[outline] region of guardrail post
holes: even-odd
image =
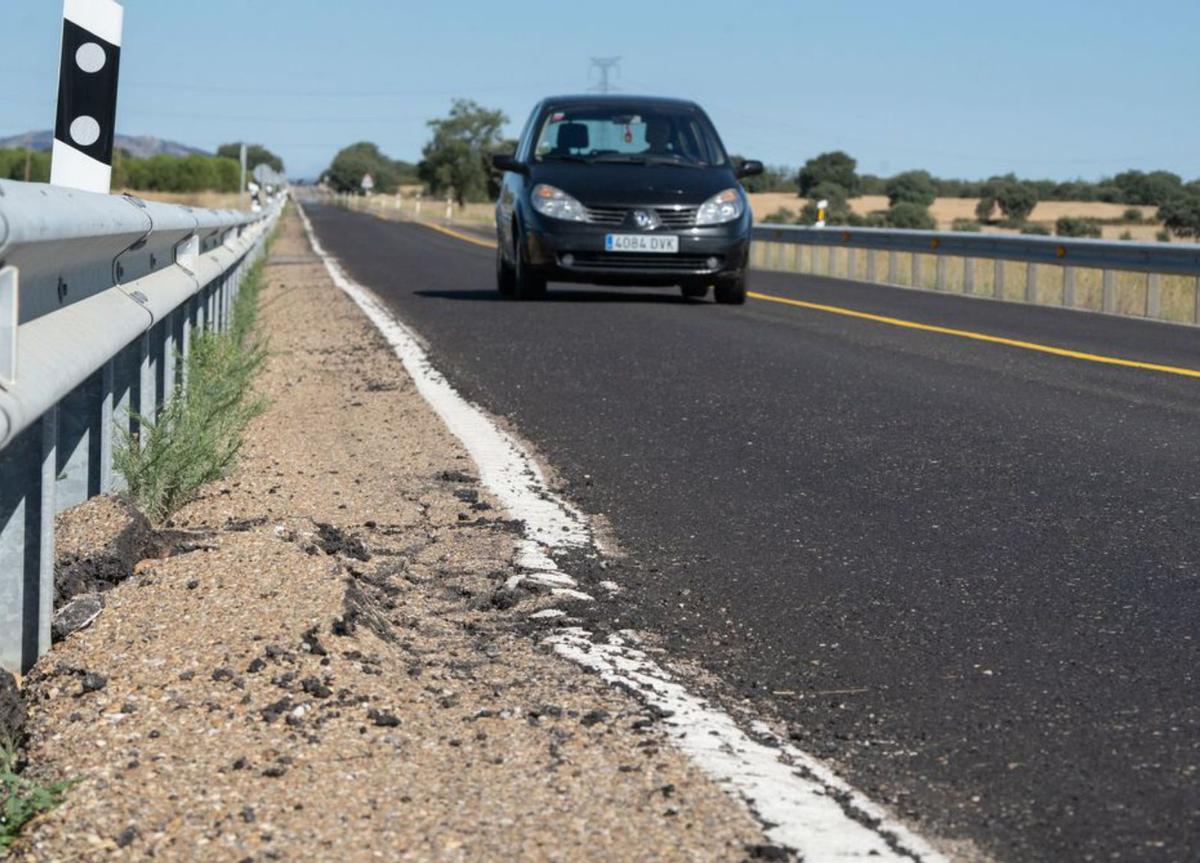
[[[1063,267],[1063,305],[1068,308],[1075,308],[1077,304],[1076,293],[1076,267],[1068,266]]]
[[[915,288],[923,288],[923,258],[921,254],[917,253],[913,253],[911,257],[910,276],[911,286]]]
[[[101,490],[101,460],[102,374],[98,371],[60,401],[57,410],[57,419],[56,512],[60,512],[87,500]]]
[[[177,344],[175,338],[175,322],[176,314],[173,310],[157,325],[162,328],[164,345],[163,354],[164,371],[163,378],[163,401],[164,405],[169,402],[174,395],[177,372],[176,363]]]
[[[1200,326],[1200,276],[1198,276],[1193,280],[1194,300],[1194,307],[1193,322]]]
[[[997,299],[1003,299],[1004,295],[1004,261],[1001,259],[996,259],[994,263],[994,275],[993,296]]]
[[[876,254],[872,249],[866,249],[866,281],[873,283],[876,281]]]
[[[850,280],[857,280],[856,269],[856,250],[852,247],[847,247],[847,270],[846,277]]]
[[[963,258],[964,273],[963,290],[964,294],[970,295],[974,293],[975,289],[975,258]]]
[[[888,272],[888,284],[897,284],[898,257],[895,251],[889,251]]]
[[[1037,303],[1037,291],[1038,265],[1034,262],[1028,262],[1026,268],[1025,298],[1028,303]]]
[[[1116,273],[1112,270],[1104,270],[1102,280],[1103,289],[1102,294],[1102,311],[1112,313],[1116,311]]]
[[[155,371],[151,348],[151,332],[144,332],[138,340],[138,369],[135,412],[144,418],[153,422],[155,415]],[[140,446],[145,447],[145,435],[147,431],[139,420],[137,427]]]
[[[1155,273],[1149,273],[1147,284],[1146,309],[1146,317],[1156,319],[1161,317],[1161,274]]]
[[[937,255],[935,259],[935,266],[936,290],[943,292],[947,290],[947,260],[945,256],[941,255]]]
[[[38,657],[49,649],[54,586],[54,527],[56,479],[57,408],[52,408],[11,442],[0,460],[0,581],[0,666],[19,672],[27,671]]]
[[[115,359],[110,359],[101,369],[101,389],[100,414],[98,434],[99,438],[99,494],[108,494],[113,490],[114,482],[113,455],[115,423],[114,406],[114,388],[116,384]]]

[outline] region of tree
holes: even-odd
[[[259,164],[265,164],[281,175],[284,171],[284,162],[280,157],[258,144],[247,144],[247,171],[252,172]],[[222,144],[217,150],[216,156],[232,159],[240,164],[240,142]]]
[[[1038,203],[1038,196],[1035,188],[1028,183],[1016,182],[1009,182],[999,187],[995,194],[996,201],[1005,217],[1012,222],[1017,223],[1024,222],[1032,212]]]
[[[1055,234],[1059,236],[1074,237],[1101,238],[1102,232],[1099,223],[1094,219],[1082,217],[1063,216],[1057,219],[1055,225]]]
[[[1112,178],[1112,184],[1121,190],[1121,202],[1129,204],[1146,205],[1162,205],[1170,199],[1183,188],[1182,178],[1175,174],[1167,171],[1154,171],[1149,173],[1133,170],[1121,173]]]
[[[344,148],[338,152],[327,172],[328,182],[337,192],[357,193],[361,191],[361,183],[364,176],[369,173],[374,181],[374,191],[388,195],[395,192],[397,185],[397,176],[393,161],[381,152],[376,144],[369,142],[360,142]]]
[[[501,129],[509,121],[503,111],[484,108],[472,100],[455,99],[447,117],[430,120],[428,125],[433,135],[422,151],[423,158],[418,168],[419,174],[433,195],[452,194],[461,206],[468,201],[485,201],[489,195],[490,155],[502,145]]]
[[[904,172],[893,177],[887,182],[886,191],[890,207],[902,202],[915,204],[925,209],[932,204],[936,197],[936,189],[933,179],[927,171],[918,170]]]
[[[1183,237],[1200,237],[1200,188],[1193,182],[1186,190],[1182,190],[1172,197],[1158,209],[1157,216],[1164,224],[1165,228]]]
[[[888,226],[896,228],[909,229],[932,230],[936,228],[936,222],[925,207],[917,203],[909,201],[899,201],[887,210],[886,218]]]
[[[841,150],[821,154],[807,161],[800,171],[797,178],[800,197],[812,197],[811,190],[818,185],[825,182],[832,182],[843,188],[850,197],[856,197],[860,194],[861,182],[856,172],[857,161]]]

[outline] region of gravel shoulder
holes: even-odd
[[[253,427],[239,470],[179,513],[141,561],[129,552],[131,515],[113,500],[99,499],[63,516],[58,558],[83,573],[97,559],[108,574],[103,614],[56,646],[23,683],[28,705],[28,754],[34,773],[82,778],[63,807],[34,823],[12,856],[24,860],[193,859],[242,861],[311,859],[528,860],[740,860],[754,855],[763,835],[748,813],[672,749],[647,708],[544,649],[522,632],[521,621],[551,599],[532,590],[506,591],[518,533],[474,478],[474,465],[419,396],[398,359],[314,259],[296,215],[288,214],[268,267],[262,318],[272,351],[260,385],[273,405]]]

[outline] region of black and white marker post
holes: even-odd
[[[123,25],[123,7],[113,0],[65,0],[57,116],[52,155],[51,184],[106,194],[110,192],[120,53]]]

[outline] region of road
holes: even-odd
[[[1114,366],[761,300],[737,309],[681,300],[672,292],[553,287],[546,303],[508,303],[493,290],[493,252],[425,228],[314,205],[308,211],[324,246],[426,339],[435,363],[465,395],[512,422],[555,468],[582,509],[607,516],[627,557],[616,577],[629,589],[620,604],[604,609],[613,624],[659,632],[672,650],[714,673],[731,692],[788,721],[799,744],[836,764],[857,786],[933,835],[968,840],[995,860],[1195,860],[1200,832],[1200,378]],[[1200,334],[1195,329],[787,274],[754,273],[752,290],[763,294],[1107,356],[1200,370]]]

